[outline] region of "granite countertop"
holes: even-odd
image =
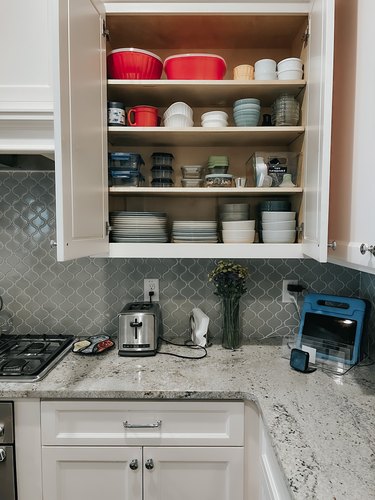
[[[186,360],[164,355],[146,358],[129,358],[119,357],[116,350],[90,357],[69,353],[45,379],[36,383],[0,383],[0,397],[9,399],[29,397],[46,398],[197,399],[251,400],[258,404],[270,433],[275,451],[295,499],[375,499],[375,434],[374,429],[375,407],[375,366],[355,367],[345,375],[340,377],[319,370],[310,374],[301,374],[290,369],[288,360],[283,358],[280,347],[263,345],[247,345],[236,351],[223,350],[220,346],[209,347],[207,358],[199,360]],[[162,351],[187,353],[176,347],[162,346]],[[199,351],[190,351],[194,356]]]

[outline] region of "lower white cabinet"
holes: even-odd
[[[244,500],[244,407],[242,402],[184,402],[56,401],[46,401],[41,403],[43,494],[45,499],[52,500],[139,500]]]

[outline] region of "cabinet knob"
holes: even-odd
[[[334,241],[328,243],[327,246],[329,248],[333,250],[334,251],[336,250],[337,244],[335,240],[332,240]]]
[[[131,470],[137,470],[138,468],[138,461],[137,459],[133,459],[130,463],[129,466]]]
[[[154,468],[154,463],[152,459],[148,459],[145,464],[146,469],[151,470]]]
[[[375,245],[367,245],[366,243],[362,243],[360,247],[360,251],[363,256],[364,254],[365,256],[366,252],[370,252],[374,257],[375,255]]]
[[[52,249],[56,247],[57,247],[57,242],[54,240],[50,240],[50,246]]]
[[[6,452],[4,448],[0,448],[0,462],[4,462],[6,458]]]
[[[3,424],[0,424],[0,437],[4,435],[5,431],[5,428]]]

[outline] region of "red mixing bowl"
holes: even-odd
[[[202,54],[196,53],[194,54],[181,54],[168,57],[164,62],[164,70],[168,79],[197,80],[222,80],[226,71],[226,62],[222,57],[212,54]]]
[[[124,48],[111,51],[107,57],[107,67],[108,77],[114,79],[160,79],[163,68],[163,63],[160,57],[152,53],[145,50],[133,48]]]

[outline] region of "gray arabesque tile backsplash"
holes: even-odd
[[[57,263],[50,241],[55,235],[54,172],[36,171],[0,171],[0,293],[4,299],[5,306],[14,316],[14,324],[17,332],[42,334],[51,331],[57,333],[68,332],[79,335],[91,335],[101,332],[116,333],[116,316],[126,302],[143,299],[143,277],[159,278],[165,335],[169,339],[188,335],[190,313],[193,307],[200,307],[210,318],[210,335],[214,342],[220,342],[220,300],[214,293],[213,285],[208,283],[207,275],[216,262],[210,259],[120,259],[84,258],[64,263]],[[310,260],[263,260],[242,261],[250,270],[248,289],[242,300],[243,328],[247,339],[260,342],[274,330],[283,335],[298,325],[298,318],[293,304],[281,304],[282,279],[298,279],[309,291],[366,297],[375,305],[375,276],[330,264],[320,264]],[[370,329],[374,331],[375,320],[373,315]]]

